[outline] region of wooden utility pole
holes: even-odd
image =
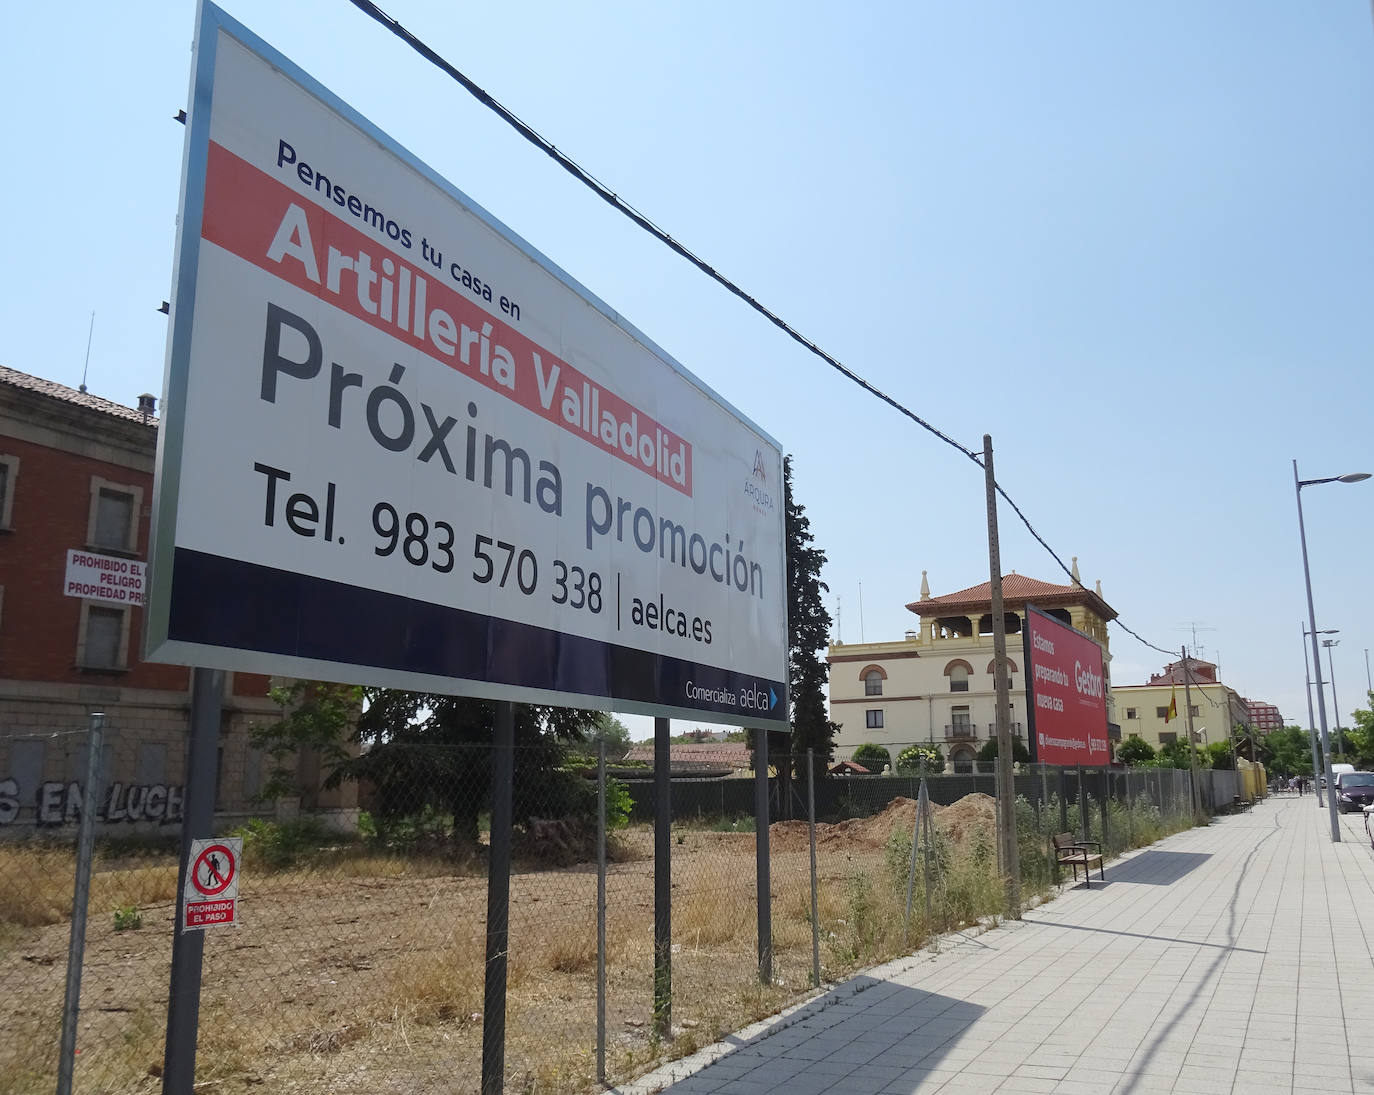
[[[1014,918],[1020,918],[1018,842],[1016,828],[1015,795],[1004,607],[1003,603],[996,493],[991,436],[984,434],[984,455],[989,552],[991,608],[995,666],[995,719],[998,748],[996,767],[999,866],[1003,874],[1007,914]]]

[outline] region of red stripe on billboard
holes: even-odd
[[[208,154],[202,238],[418,350],[684,494],[692,497],[692,446],[651,417],[549,352],[442,280],[446,273],[411,261],[212,141]]]
[[[1024,653],[1032,757],[1037,763],[1070,766],[1105,766],[1111,761],[1107,723],[1103,650],[1094,639],[1028,605],[1025,620]]]

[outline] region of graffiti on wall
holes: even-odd
[[[96,819],[109,824],[128,824],[142,822],[169,824],[181,821],[183,812],[183,787],[160,783],[148,784],[128,784],[113,782],[100,800]],[[80,781],[46,781],[39,786],[32,800],[34,823],[46,827],[72,825],[79,821],[84,800],[84,791]],[[21,808],[30,804],[21,801],[17,779],[11,778],[0,779],[0,825],[10,825],[19,817]]]

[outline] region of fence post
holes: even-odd
[[[918,841],[921,819],[928,801],[928,791],[926,782],[923,775],[918,791],[912,833],[912,840],[903,926],[903,946],[908,945],[908,932],[914,888],[914,878],[917,860]]]
[[[768,729],[756,729],[755,734],[755,802],[756,865],[758,956],[758,970],[760,983],[766,985],[772,982],[771,898],[769,846],[769,773]]]
[[[198,667],[192,670],[190,726],[183,814],[165,1044],[163,1087],[164,1095],[182,1095],[193,1090],[198,1028],[204,931],[182,932],[186,878],[192,841],[212,835],[222,697],[224,677],[222,671]]]
[[[1058,770],[1059,793],[1060,801],[1060,832],[1068,832],[1067,793],[1068,789],[1067,770],[1061,766]]]
[[[495,707],[496,719],[492,762],[492,803],[489,857],[481,1080],[482,1095],[502,1095],[504,1084],[504,1062],[507,979],[509,946],[509,896],[513,811],[514,705],[512,701],[497,701]]]
[[[85,792],[81,808],[61,1033],[57,1095],[70,1095],[73,1081],[84,955],[95,822],[98,805],[100,766],[105,715],[93,712],[89,717]]]
[[[596,1057],[597,1083],[605,1085],[606,1012],[606,824],[606,740],[601,736],[598,740],[598,762],[597,777],[598,799],[597,840],[597,1035]]]
[[[1101,793],[1100,807],[1102,831],[1102,845],[1101,849],[1105,857],[1109,853],[1108,808],[1108,800],[1111,794],[1112,773],[1104,769],[1100,775],[1098,780]]]
[[[671,823],[670,719],[655,716],[654,753],[654,976],[653,1030],[656,1038],[665,1039],[671,1036]]]
[[[1077,769],[1077,792],[1080,817],[1080,823],[1083,839],[1090,839],[1089,823],[1087,801],[1085,790],[1083,766],[1079,765]]]
[[[820,987],[819,934],[818,911],[818,881],[816,847],[816,825],[814,787],[814,749],[807,749],[807,800],[809,831],[810,869],[811,922],[812,932],[812,979],[813,987]]]

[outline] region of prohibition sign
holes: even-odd
[[[192,872],[192,883],[197,892],[210,898],[219,894],[229,887],[236,873],[236,860],[233,852],[225,844],[217,843],[204,848],[196,859]]]

